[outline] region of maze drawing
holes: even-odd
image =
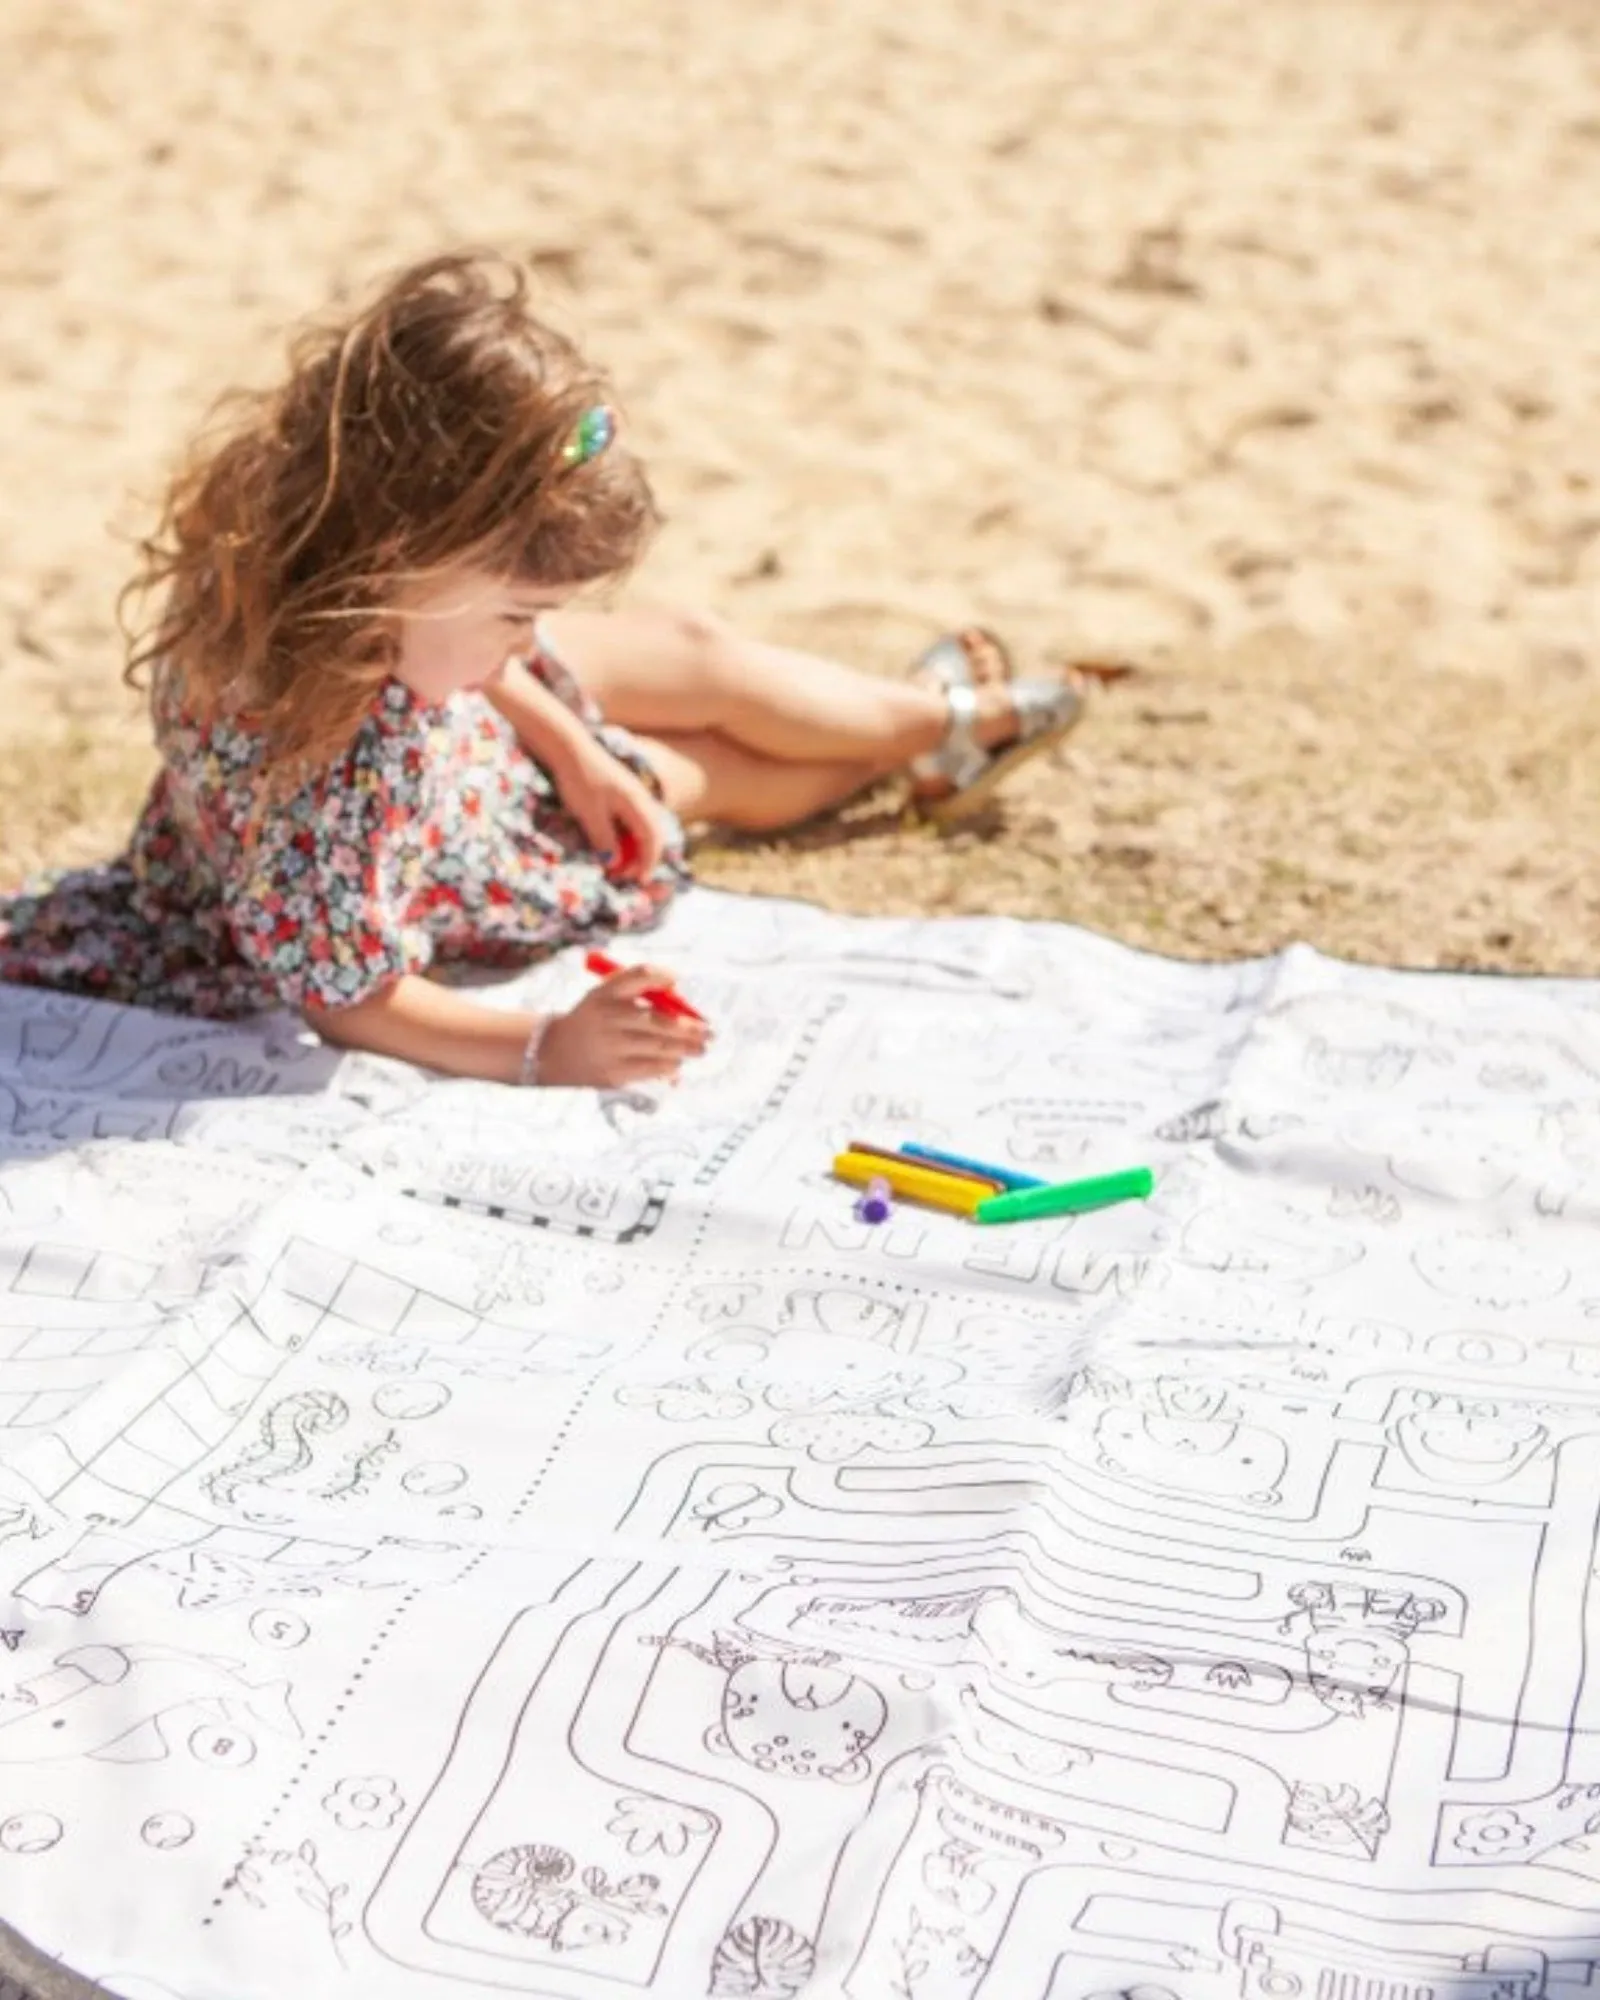
[[[661,1995],[670,2000],[1595,2000],[1600,1994],[1600,1266],[1591,1189],[1600,1155],[1600,998],[1587,986],[1405,975],[1334,965],[1302,950],[1239,967],[1174,966],[1043,925],[871,922],[695,894],[661,942],[722,1029],[703,1074],[661,1098],[506,1092],[307,1048],[281,1023],[218,1031],[0,992],[0,1083],[17,1109],[0,1148],[0,1908],[34,1950],[132,2000]],[[1149,1162],[1150,1202],[1001,1232],[903,1204],[883,1228],[859,1223],[827,1162],[848,1139],[945,1143],[1050,1176]],[[561,963],[526,977],[530,1005],[568,990]]]

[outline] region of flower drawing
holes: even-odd
[[[321,1803],[338,1826],[347,1831],[389,1828],[404,1810],[405,1802],[393,1780],[385,1777],[348,1777],[339,1781]]]
[[[1497,1858],[1523,1852],[1532,1844],[1535,1828],[1509,1807],[1496,1807],[1464,1815],[1454,1834],[1454,1845],[1464,1852],[1479,1858]]]

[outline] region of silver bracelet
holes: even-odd
[[[554,1017],[549,1015],[536,1016],[524,1047],[516,1081],[519,1087],[533,1086],[539,1082],[540,1058],[544,1041]]]

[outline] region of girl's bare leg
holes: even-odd
[[[771,761],[818,766],[870,766],[869,776],[887,774],[941,744],[948,725],[947,703],[936,688],[859,672],[827,659],[745,638],[712,617],[672,611],[630,610],[611,613],[560,610],[539,621],[552,647],[613,723],[647,736],[718,736]],[[1003,688],[980,687],[976,734],[987,747],[1011,737],[1015,722]]]
[[[709,822],[749,832],[767,832],[794,825],[848,801],[894,767],[837,760],[801,761],[772,759],[712,732],[639,735],[640,747],[658,778],[669,807],[686,823]]]

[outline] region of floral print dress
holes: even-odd
[[[236,721],[199,722],[184,707],[174,673],[158,671],[151,703],[162,766],[125,855],[111,864],[59,873],[0,900],[0,978],[174,1012],[225,1019],[280,1008],[350,1006],[404,975],[463,965],[518,967],[583,937],[650,926],[687,877],[676,823],[662,867],[645,884],[612,882],[544,770],[483,693],[464,691],[437,705],[423,702],[396,679],[384,681],[346,754],[250,827],[261,781],[262,743]],[[541,645],[529,665],[603,743],[659,794],[657,782],[629,735],[608,725],[549,649]]]

